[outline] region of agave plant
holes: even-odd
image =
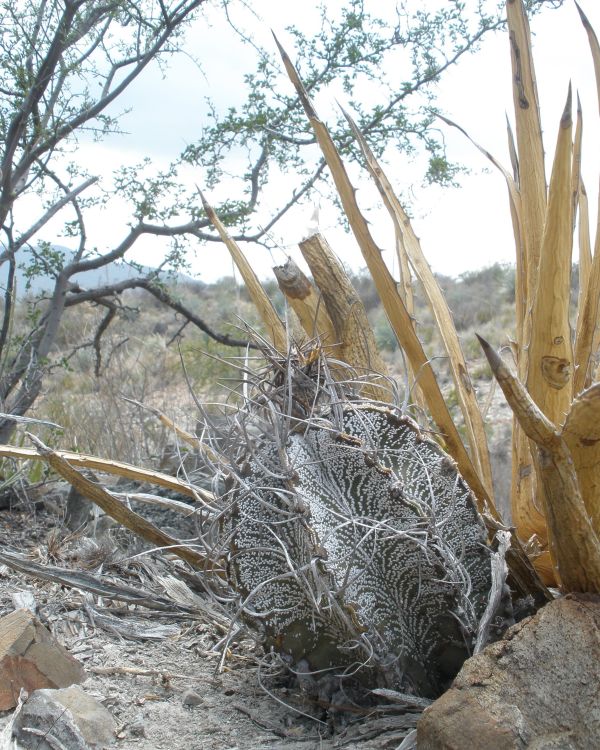
[[[362,252],[388,318],[407,359],[415,396],[427,409],[437,429],[437,443],[426,437],[392,398],[388,377],[360,301],[323,236],[315,235],[299,244],[315,283],[306,278],[292,261],[274,270],[284,294],[318,353],[312,357],[290,350],[290,337],[243,255],[205,200],[205,210],[235,259],[264,322],[269,339],[270,374],[255,378],[243,410],[243,422],[257,420],[251,441],[229,456],[219,552],[229,558],[228,577],[238,597],[239,613],[262,632],[265,644],[277,657],[318,686],[321,678],[384,684],[424,695],[437,695],[475,646],[477,635],[493,620],[504,624],[511,618],[502,585],[492,586],[493,550],[502,521],[496,510],[484,424],[450,312],[405,211],[355,123],[347,116],[369,171],[392,218],[402,279],[393,279],[370,232],[342,160],[286,52],[280,47],[283,63],[305,109],[334,180],[346,217]],[[600,591],[600,518],[597,419],[600,385],[593,385],[593,353],[598,349],[596,322],[600,297],[600,232],[591,258],[585,189],[581,179],[581,109],[573,142],[570,91],[561,121],[551,180],[546,188],[539,110],[527,17],[521,0],[507,0],[515,96],[516,142],[510,134],[513,175],[485,151],[507,180],[517,250],[516,341],[511,343],[516,376],[485,341],[483,348],[515,414],[512,506],[514,529],[506,556],[513,593],[532,596],[538,606],[549,596],[520,544],[538,545],[534,563],[545,582],[578,591]],[[458,394],[466,436],[464,445],[415,329],[411,293],[413,273],[420,280],[436,320]],[[580,208],[581,289],[576,335],[571,335],[568,315],[574,212]],[[596,72],[600,73],[600,46],[586,18],[579,10],[590,41]]]
[[[571,590],[598,590],[600,586],[599,500],[600,470],[593,426],[600,386],[594,385],[595,354],[600,344],[600,334],[596,324],[600,302],[600,228],[597,232],[592,258],[586,190],[581,177],[582,115],[580,106],[573,139],[570,88],[560,126],[550,184],[546,186],[540,116],[527,16],[521,0],[510,0],[506,3],[513,72],[516,138],[509,132],[512,173],[485,151],[486,156],[502,171],[508,186],[516,249],[516,276],[515,339],[511,346],[517,377],[525,384],[529,400],[515,401],[516,386],[505,389],[516,416],[513,434],[512,521],[516,530],[508,557],[513,586],[523,593],[534,591],[541,601],[543,594],[529,568],[520,541],[536,551],[533,561],[544,581]],[[393,220],[401,279],[392,278],[357,203],[355,191],[325,124],[321,121],[288,55],[280,48],[285,68],[302,102],[329,167],[346,216],[362,252],[388,318],[408,361],[418,399],[425,405],[441,437],[441,443],[454,460],[473,493],[490,532],[501,519],[495,509],[488,448],[484,424],[451,315],[406,214],[389,181],[352,119],[347,116],[369,171]],[[349,300],[353,294],[342,272],[333,270],[330,251],[324,239],[317,235],[300,244],[317,288],[302,280],[304,293],[290,287],[289,270],[279,273],[282,289],[310,335],[318,334],[326,342],[337,344],[336,356],[363,371],[386,373],[365,317],[359,320],[354,302],[343,309],[332,309],[341,288]],[[411,293],[412,274],[419,278],[435,317],[459,399],[466,436],[465,445],[445,403],[434,372],[415,330]],[[575,212],[579,211],[580,291],[575,335],[569,327],[569,297]],[[600,90],[600,44],[583,11],[578,8],[590,45]],[[286,333],[274,314],[264,321],[273,333],[272,342],[283,352]],[[375,381],[364,386],[361,395],[386,400]],[[231,251],[240,254],[212,212],[206,207]],[[257,306],[266,307],[265,295],[253,279]],[[494,370],[505,385],[510,381],[494,357]],[[545,417],[543,440],[540,435],[541,416]],[[558,435],[559,449],[548,435]]]

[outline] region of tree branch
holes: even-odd
[[[233,338],[227,334],[221,334],[215,331],[201,318],[182,303],[172,297],[164,287],[154,283],[150,278],[138,277],[95,289],[85,290],[75,287],[69,292],[65,302],[65,307],[71,307],[86,302],[98,302],[112,294],[119,294],[128,289],[143,289],[152,295],[161,302],[181,315],[215,341],[228,346],[257,348],[248,341]]]
[[[69,203],[74,201],[74,199],[92,185],[99,181],[99,177],[91,177],[77,187],[68,192],[59,200],[55,203],[27,230],[21,235],[15,243],[15,252],[29,242],[31,238],[63,208]],[[61,182],[61,187],[65,188]]]
[[[101,341],[102,337],[117,314],[117,306],[113,301],[104,299],[98,299],[97,303],[106,307],[107,309],[106,313],[99,325],[94,336],[93,343],[93,347],[96,354],[96,358],[94,372],[96,377],[100,376],[102,358],[101,349]]]

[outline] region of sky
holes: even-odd
[[[204,23],[191,28],[186,39],[186,52],[172,60],[164,80],[155,68],[144,73],[119,104],[130,110],[121,121],[125,132],[98,143],[82,141],[78,148],[78,158],[92,174],[99,174],[108,183],[112,169],[149,157],[154,166],[165,167],[188,144],[194,141],[207,121],[204,95],[211,95],[221,107],[236,103],[235,94],[244,72],[252,67],[252,58],[215,12],[209,34]],[[409,196],[414,226],[433,271],[454,276],[498,262],[514,262],[514,246],[504,179],[464,137],[452,129],[442,126],[449,159],[463,164],[470,172],[460,178],[461,188],[422,187],[422,165],[398,154],[386,170],[399,195]],[[533,20],[534,50],[547,156],[550,160],[570,79],[582,98],[584,117],[584,173],[594,224],[600,157],[600,126],[593,68],[586,35],[572,0],[566,0],[564,8],[545,12]],[[443,113],[466,129],[473,138],[509,166],[506,142],[506,113],[512,110],[510,59],[506,32],[487,37],[480,51],[463,59],[442,77],[436,89],[437,103]],[[287,253],[300,260],[297,244],[312,226],[314,205],[306,205],[290,213],[273,232],[281,248],[272,254],[263,247],[246,247],[250,261],[261,277],[270,278],[272,264],[284,262]],[[367,209],[375,237],[393,270],[393,227],[385,211],[377,206],[376,193],[368,183],[368,174],[352,171],[361,204]],[[252,5],[266,21],[256,21],[252,33],[266,46],[270,44],[270,26],[293,49],[284,27],[298,21],[297,5],[274,0],[256,0]],[[125,235],[129,218],[126,208],[114,198],[106,211],[93,217],[88,226],[90,240],[106,250]],[[341,231],[335,209],[322,204],[318,224],[342,260],[356,271],[365,265],[352,237]],[[207,283],[232,273],[232,265],[226,247],[217,244],[197,245],[192,256],[192,273]],[[138,244],[131,257],[150,266],[160,263],[164,248],[159,241],[148,238]],[[325,120],[338,99],[345,103],[339,87],[333,86],[318,97],[317,106]],[[581,0],[580,4],[600,35],[600,1]],[[229,189],[225,181],[212,197],[216,203]],[[46,239],[69,246],[69,241],[58,234]],[[279,187],[276,183],[263,201],[273,200]],[[201,71],[191,58],[195,56],[204,61]],[[315,8],[304,6],[303,19]]]

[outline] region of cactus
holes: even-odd
[[[230,443],[240,451],[231,463],[221,500],[225,508],[221,520],[219,550],[226,549],[228,579],[239,598],[239,614],[260,634],[267,651],[277,655],[315,693],[332,695],[341,687],[346,694],[358,688],[386,687],[426,697],[438,696],[472,651],[491,588],[491,550],[471,493],[449,456],[397,407],[339,394],[340,385],[330,382],[326,388],[311,380],[306,371],[323,371],[325,363],[296,366],[289,360],[275,368],[277,386],[256,388],[261,397],[249,398],[243,414],[243,434]],[[249,424],[254,423],[255,438],[248,442]]]

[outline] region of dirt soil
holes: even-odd
[[[0,617],[14,610],[13,594],[26,591],[34,596],[39,619],[53,632],[58,640],[84,665],[88,676],[82,688],[109,708],[118,725],[116,748],[142,750],[228,750],[254,748],[293,750],[326,750],[336,747],[371,749],[399,747],[404,732],[390,731],[389,717],[360,716],[332,732],[324,712],[307,705],[294,686],[273,683],[261,688],[258,665],[262,656],[258,647],[248,638],[231,646],[222,662],[222,651],[218,646],[222,634],[210,619],[153,611],[140,606],[127,605],[20,573],[0,564]],[[123,545],[115,551],[115,545],[71,535],[61,522],[63,490],[45,493],[38,504],[0,509],[0,549],[17,552],[36,562],[102,574],[105,579],[165,594],[155,583],[154,572],[165,573],[165,560],[149,552],[137,557],[138,549],[123,554]],[[125,631],[104,621],[100,614],[116,616],[125,624]],[[168,629],[167,637],[149,638],[158,625]],[[313,720],[298,713],[298,709],[320,714],[323,721]],[[10,717],[11,712],[0,713],[0,731]],[[127,626],[136,627],[136,634],[127,631]]]

